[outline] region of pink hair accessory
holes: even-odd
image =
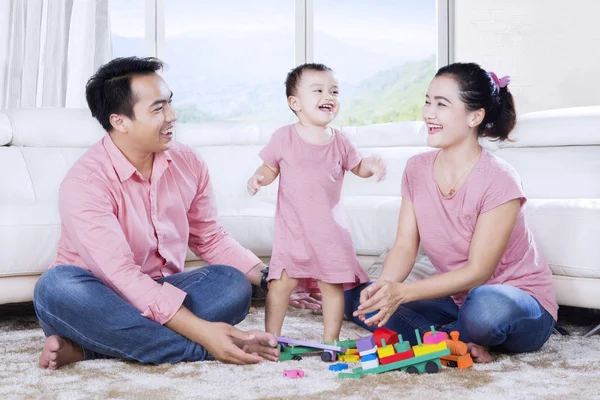
[[[495,73],[493,72],[489,72],[489,73],[492,78],[494,82],[499,88],[503,88],[507,86],[510,82],[510,76],[505,76],[499,79]]]

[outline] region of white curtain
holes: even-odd
[[[86,107],[85,96],[85,83],[98,67],[111,59],[111,46],[108,10],[108,0],[1,0],[0,8],[0,108],[49,107]]]

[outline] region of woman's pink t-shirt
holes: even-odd
[[[535,297],[540,303],[556,320],[558,307],[552,283],[552,273],[547,263],[541,254],[527,225],[524,206],[526,199],[519,176],[512,166],[505,161],[485,150],[465,182],[452,197],[444,197],[440,191],[433,174],[433,165],[439,150],[434,150],[414,156],[407,162],[402,181],[402,196],[412,202],[415,212],[422,247],[439,275],[467,265],[470,245],[479,215],[514,199],[521,198],[521,209],[507,246],[495,270],[486,284],[505,284],[514,286]],[[451,297],[460,306],[468,293],[464,292]]]
[[[279,185],[274,232],[273,248],[268,279],[278,279],[284,269],[291,278],[313,278],[329,283],[344,284],[345,290],[369,280],[357,258],[346,219],[342,198],[342,188],[345,172],[354,168],[362,159],[358,150],[343,133],[334,128],[330,142],[322,145],[308,143],[300,137],[292,125],[287,125],[275,131],[270,141],[259,154],[266,164],[280,168]],[[305,287],[310,287],[310,281],[303,279],[300,283]]]

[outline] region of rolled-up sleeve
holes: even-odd
[[[255,266],[261,262],[259,258],[249,250],[245,248],[229,235],[219,221],[213,189],[211,184],[207,166],[199,156],[194,153],[194,162],[198,180],[198,187],[197,192],[188,212],[188,219],[190,231],[189,238],[189,248],[200,258],[210,264],[219,264],[231,266],[246,274]]]
[[[148,275],[142,272],[140,266],[135,264],[133,254],[116,215],[117,205],[107,189],[100,188],[97,184],[74,178],[63,181],[59,195],[59,209],[64,233],[68,236],[76,251],[90,271],[122,298],[140,311],[142,315],[161,324],[168,322],[180,308],[186,295],[185,292],[167,283],[159,284]]]

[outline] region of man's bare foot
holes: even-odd
[[[478,345],[474,343],[467,343],[467,349],[475,363],[489,363],[493,361],[493,358],[486,347]]]
[[[69,364],[83,360],[83,349],[68,339],[55,335],[47,337],[39,361],[39,367],[43,369],[48,369],[53,370]]]

